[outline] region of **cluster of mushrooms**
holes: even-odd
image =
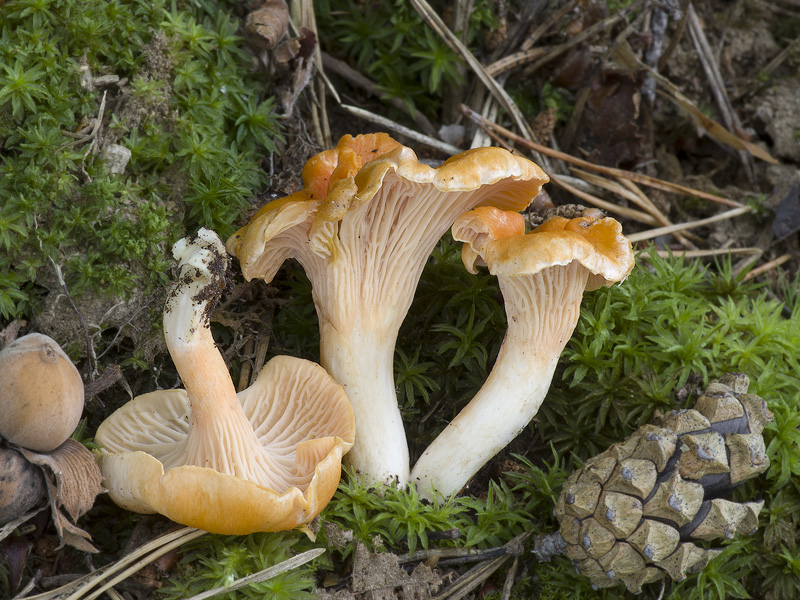
[[[160,513],[177,522],[216,533],[235,534],[303,528],[320,513],[337,489],[343,457],[366,483],[414,484],[425,499],[454,494],[534,418],[548,390],[559,356],[577,324],[583,292],[624,280],[635,265],[633,251],[618,222],[590,209],[573,218],[551,216],[527,234],[521,214],[549,179],[535,163],[496,147],[474,149],[452,157],[436,169],[419,162],[414,152],[383,133],[343,137],[336,147],[310,158],[302,173],[304,189],[269,203],[224,244],[214,231],[203,229],[172,247],[179,271],[168,293],[163,315],[165,342],[185,388],[155,391],[136,397],[105,420],[98,429],[96,458],[108,494],[119,506],[141,513]],[[631,591],[666,574],[676,579],[705,564],[715,553],[691,542],[756,527],[760,503],[733,504],[718,497],[729,488],[768,468],[761,431],[771,415],[759,397],[746,394],[747,377],[732,375],[710,386],[694,410],[671,414],[591,460],[568,480],[556,508],[568,554],[598,588],[623,582]],[[498,278],[509,325],[498,356],[484,386],[411,467],[393,379],[394,345],[425,264],[437,241],[450,227],[454,238],[462,243],[462,262],[471,274],[484,265]],[[4,472],[18,472],[14,487],[0,488],[0,523],[15,519],[48,495],[64,504],[61,491],[30,464],[62,464],[49,456],[81,445],[66,439],[75,428],[83,410],[83,386],[76,368],[52,339],[31,333],[0,351],[0,368],[6,381],[27,381],[27,389],[3,386],[0,461]],[[231,254],[238,258],[245,279],[271,281],[285,260],[295,257],[311,280],[321,335],[321,364],[278,355],[266,364],[251,387],[238,393],[210,332],[210,317],[225,287]],[[73,520],[87,510],[99,489],[99,472],[93,480],[91,501],[68,502]],[[22,426],[33,413],[37,427]]]
[[[526,235],[521,211],[532,202],[549,178],[535,163],[500,148],[477,148],[452,157],[436,169],[420,163],[413,151],[383,133],[343,137],[336,147],[312,157],[303,170],[304,190],[270,203],[227,242],[227,249],[238,258],[245,278],[270,281],[287,258],[296,258],[311,281],[321,334],[321,364],[344,389],[355,411],[356,442],[345,460],[367,481],[405,484],[412,480],[424,497],[447,496],[460,490],[482,465],[508,444],[534,417],[552,380],[558,357],[576,325],[583,291],[623,280],[634,266],[634,253],[619,224],[611,218],[583,217],[575,219],[552,218]],[[412,301],[423,267],[439,239],[451,227],[454,238],[464,242],[462,260],[472,273],[477,265],[486,265],[500,280],[509,326],[500,354],[483,388],[410,469],[408,448],[397,401],[393,373],[393,358],[398,331]]]
[[[548,176],[531,161],[498,148],[474,149],[452,157],[436,169],[419,162],[414,152],[383,133],[343,137],[336,147],[312,157],[303,169],[303,190],[265,205],[248,224],[227,241],[227,251],[238,258],[245,278],[271,281],[285,260],[295,257],[312,282],[321,335],[321,366],[282,355],[267,363],[253,386],[237,394],[209,328],[209,317],[222,290],[229,259],[221,240],[208,229],[177,243],[173,250],[180,267],[163,312],[166,343],[186,389],[156,391],[136,398],[111,415],[97,430],[98,458],[111,499],[129,510],[161,513],[178,522],[214,532],[239,534],[301,527],[317,516],[336,490],[343,454],[356,473],[369,483],[415,483],[423,497],[454,494],[495,454],[508,444],[534,417],[547,391],[560,354],[578,321],[582,292],[623,280],[634,266],[633,251],[618,222],[598,215],[550,219],[526,235],[522,211],[537,195]],[[454,238],[463,242],[463,263],[471,273],[484,264],[500,279],[509,325],[497,362],[481,391],[428,448],[412,470],[393,380],[393,357],[399,328],[410,306],[421,272],[436,243],[451,226]]]

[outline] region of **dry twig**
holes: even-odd
[[[626,178],[643,185],[664,191],[701,198],[717,203],[735,207],[742,207],[740,203],[729,199],[692,188],[669,182],[642,174],[615,168],[598,165],[525,139],[505,128],[493,122],[484,119],[477,113],[465,105],[461,105],[460,109],[468,117],[480,125],[505,137],[514,142],[551,157],[561,159],[568,163],[576,165],[609,175],[609,176]]]
[[[690,36],[697,52],[713,94],[721,112],[726,128],[735,134],[742,130],[742,124],[730,101],[717,63],[712,54],[710,46],[691,2],[690,1],[687,12]],[[750,182],[755,184],[755,167],[752,155],[741,148],[739,152],[740,159]]]
[[[743,281],[747,281],[765,273],[787,262],[792,258],[792,254],[784,254],[779,257],[764,264],[750,271],[744,276]]]
[[[461,55],[483,84],[510,115],[519,129],[529,139],[533,137],[525,117],[505,90],[486,70],[467,47],[450,31],[438,15],[426,0],[411,0],[411,4],[429,26],[456,52]]]
[[[376,84],[358,71],[354,69],[344,62],[337,59],[324,52],[322,58],[325,68],[345,79],[351,84],[374,97],[381,97],[382,93]],[[420,111],[412,111],[407,104],[397,97],[390,97],[385,100],[399,110],[413,118],[416,124],[427,136],[434,137],[436,134],[436,130],[432,124],[424,114]]]
[[[682,231],[704,226],[712,223],[728,219],[750,212],[752,209],[747,206],[743,206],[715,215],[711,217],[685,223],[662,227],[642,232],[631,234],[627,236],[630,241],[634,243],[651,239],[664,235],[671,234],[677,231]]]
[[[367,120],[422,144],[429,146],[449,155],[457,154],[464,151],[456,147],[401,125],[385,117],[373,113],[364,109],[350,105],[344,104],[340,104],[341,108],[360,118]]]

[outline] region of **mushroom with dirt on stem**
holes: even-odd
[[[317,364],[284,355],[273,358],[264,367],[253,385],[237,394],[225,363],[210,332],[210,315],[224,288],[229,259],[221,240],[211,230],[201,229],[196,237],[178,241],[172,251],[179,263],[179,274],[168,295],[163,314],[166,345],[186,389],[156,391],[137,397],[116,411],[99,428],[95,438],[104,447],[97,457],[111,498],[122,507],[141,513],[160,513],[177,522],[216,533],[233,534],[284,530],[303,526],[320,513],[335,492],[341,473],[341,457],[352,446],[354,430],[353,412],[341,387]]]
[[[525,235],[523,216],[491,207],[481,207],[459,216],[452,228],[453,238],[463,242],[462,259],[468,271],[476,273],[476,265],[486,265],[491,273],[497,276],[504,299],[508,328],[495,363],[485,383],[473,398],[424,451],[412,470],[411,479],[423,496],[430,498],[434,493],[448,496],[459,491],[484,464],[506,446],[535,416],[548,390],[560,355],[578,322],[583,292],[624,280],[634,267],[634,255],[630,242],[622,235],[620,224],[613,219],[584,216],[572,219],[552,217]]]
[[[384,134],[344,136],[336,147],[312,157],[303,169],[304,190],[269,203],[244,227],[227,241],[228,249],[239,259],[245,279],[261,278],[270,282],[284,261],[292,256],[300,262],[313,285],[313,297],[320,324],[321,364],[343,386],[353,405],[356,421],[356,442],[346,461],[369,483],[407,483],[409,472],[408,449],[396,395],[393,371],[394,350],[399,328],[409,308],[423,268],[434,246],[460,213],[485,204],[519,211],[529,204],[549,178],[535,163],[499,148],[477,148],[452,157],[436,169],[419,162],[413,151]]]

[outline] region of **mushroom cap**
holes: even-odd
[[[84,408],[84,386],[78,370],[54,339],[42,334],[32,333],[19,338],[0,351],[0,376],[3,382],[0,392],[0,408],[3,417],[0,421],[0,435],[8,441],[19,446],[40,452],[50,452],[62,444],[72,433],[79,423]]]
[[[344,391],[316,363],[279,355],[264,366],[256,382],[238,395],[243,409],[265,451],[276,465],[275,486],[269,487],[206,467],[183,465],[165,470],[162,461],[185,442],[189,429],[191,406],[185,390],[157,391],[137,397],[111,415],[98,429],[96,438],[104,447],[97,456],[109,495],[120,506],[137,512],[162,514],[177,522],[216,533],[233,534],[286,530],[305,524],[319,514],[335,492],[340,477],[342,456],[352,446],[354,435],[353,413]]]
[[[462,215],[453,225],[452,232],[455,239],[466,243],[462,248],[462,259],[468,271],[475,273],[477,264],[485,264],[493,275],[504,276],[532,275],[548,267],[568,264],[576,260],[590,272],[586,289],[591,290],[624,280],[633,268],[635,259],[631,243],[622,233],[620,222],[608,217],[598,219],[583,216],[573,219],[553,216],[525,235],[519,220],[510,213],[491,207],[479,207]]]
[[[549,178],[535,163],[496,147],[476,148],[451,157],[436,169],[417,161],[416,154],[384,133],[342,137],[336,147],[315,155],[306,163],[302,174],[304,189],[290,196],[268,203],[246,225],[229,238],[226,244],[229,251],[239,259],[245,279],[259,277],[269,281],[286,258],[302,253],[308,243],[315,253],[332,257],[337,252],[332,248],[334,229],[348,214],[365,205],[387,184],[400,188],[393,194],[399,199],[409,195],[430,196],[437,192],[467,192],[483,188],[471,205],[486,204],[508,210],[521,210],[529,204]],[[285,233],[304,222],[304,229],[277,247],[267,243],[281,233]],[[506,179],[516,184],[496,188],[490,186]],[[429,221],[432,216],[420,211],[420,217]],[[435,205],[432,199],[427,199],[428,204]],[[408,186],[404,194],[401,186]]]

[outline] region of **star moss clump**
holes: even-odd
[[[137,290],[144,292],[165,285],[169,246],[186,232],[205,225],[227,236],[252,191],[264,188],[267,177],[258,161],[274,149],[282,130],[265,87],[251,72],[252,61],[236,32],[239,21],[225,10],[223,2],[172,3],[161,0],[10,0],[0,5],[0,320],[33,315],[46,275],[52,277],[58,265],[71,295],[91,292],[124,299]],[[123,173],[115,173],[106,155],[118,145],[132,153]]]

